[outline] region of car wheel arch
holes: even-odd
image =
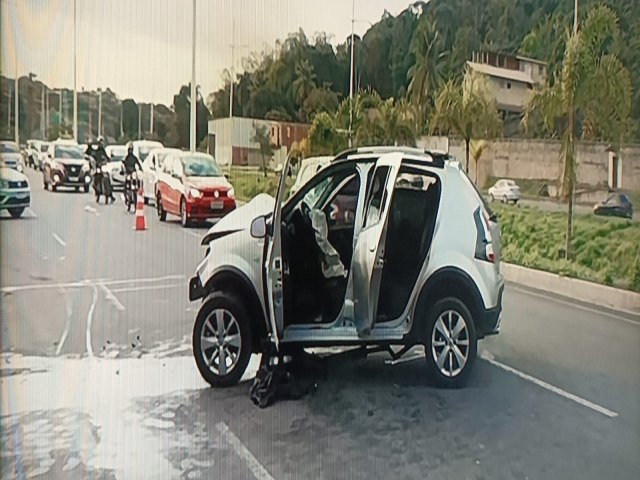
[[[440,269],[432,274],[422,287],[416,303],[414,321],[411,329],[410,336],[417,339],[423,334],[423,326],[431,307],[439,300],[448,297],[455,297],[462,301],[470,311],[476,328],[484,307],[480,291],[471,276],[460,268],[452,266],[448,266]]]
[[[216,272],[208,279],[203,288],[204,294],[202,303],[205,304],[214,292],[218,292],[222,291],[232,293],[244,301],[250,320],[253,330],[253,343],[252,348],[254,352],[258,352],[262,349],[261,341],[268,336],[266,315],[257,293],[251,282],[245,274],[239,270],[234,268],[227,268]]]

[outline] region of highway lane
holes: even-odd
[[[76,473],[132,473],[146,464],[135,465],[135,457],[143,456],[164,467],[157,478],[193,475],[212,479],[223,470],[237,478],[603,478],[630,478],[639,471],[640,427],[640,320],[511,285],[506,286],[502,333],[480,343],[481,357],[467,389],[448,391],[432,388],[425,379],[423,360],[410,354],[394,366],[382,354],[354,363],[328,359],[328,376],[315,395],[293,402],[281,402],[266,410],[257,410],[248,399],[248,382],[224,391],[209,389],[199,378],[188,346],[196,305],[186,301],[186,282],[204,252],[198,241],[204,229],[183,230],[176,221],[160,224],[150,208],[145,209],[149,231],[133,232],[134,215],[126,214],[121,201],[112,206],[96,205],[91,195],[43,192],[36,174],[31,173],[34,213],[19,221],[0,219],[2,274],[2,451],[14,451],[6,465],[20,464],[7,432],[20,431],[23,468],[33,472],[44,465],[34,431],[101,431],[85,451],[77,452],[78,466],[66,471],[73,447],[66,443],[51,449],[48,472],[59,478],[75,478]],[[105,447],[128,461],[102,459]],[[144,445],[144,449],[122,439],[129,436]],[[27,287],[7,292],[7,286]],[[86,346],[89,330],[91,353]]]

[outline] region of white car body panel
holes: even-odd
[[[26,187],[9,188],[9,186],[0,185],[0,209],[15,208],[28,207],[30,203],[30,186],[27,177],[22,173],[12,168],[4,167],[0,167],[0,179],[9,182],[26,182]]]
[[[489,195],[493,197],[495,200],[499,200],[516,201],[520,199],[520,190],[518,186],[512,180],[502,179],[496,182],[488,191]]]

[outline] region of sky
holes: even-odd
[[[170,104],[180,85],[187,84],[191,79],[192,35],[192,0],[77,0],[77,88],[91,90],[110,88],[122,98],[133,98],[137,101]],[[242,58],[252,53],[274,48],[276,41],[302,28],[310,39],[317,32],[327,32],[334,45],[344,42],[350,33],[352,1],[347,0],[196,0],[196,82],[206,95],[222,85],[224,71],[232,66],[232,44],[236,44],[234,68],[236,72],[242,70]],[[73,0],[0,0],[0,70],[3,75],[14,78],[17,58],[18,75],[23,76],[31,72],[52,88],[73,88]],[[355,5],[355,33],[361,35],[387,11],[395,16],[414,2],[407,0],[353,0]]]

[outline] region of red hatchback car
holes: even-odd
[[[220,218],[236,208],[233,186],[227,180],[212,156],[204,153],[194,152],[182,152],[166,158],[158,175],[156,198],[157,211],[160,221],[165,221],[167,213],[179,216],[183,227],[188,226],[192,220],[204,221],[209,219]]]

